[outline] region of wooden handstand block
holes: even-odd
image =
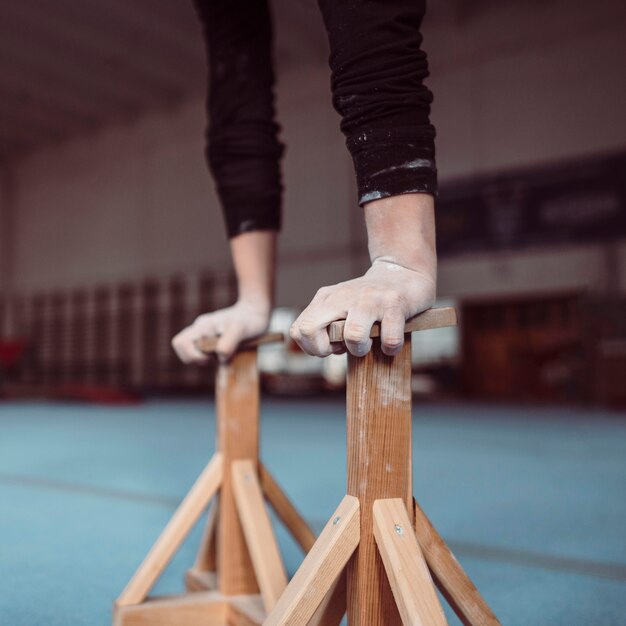
[[[281,333],[267,333],[256,338],[244,341],[237,347],[237,352],[253,349],[264,344],[275,343],[284,341],[284,335]],[[209,337],[203,337],[197,340],[196,347],[201,351],[207,354],[215,353],[217,344],[219,340],[219,336],[213,336]]]
[[[404,333],[406,334],[417,331],[453,326],[457,324],[457,319],[456,310],[452,307],[441,307],[427,310],[406,321]],[[329,330],[329,337],[331,342],[339,342],[343,341],[343,335],[345,324],[345,320],[330,323]],[[375,323],[369,336],[374,337],[380,336],[380,323]]]

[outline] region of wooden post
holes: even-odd
[[[347,403],[347,438],[348,494],[357,497],[361,505],[360,528],[361,542],[347,567],[347,609],[350,626],[401,626],[402,623],[374,537],[373,505],[376,500],[399,498],[405,503],[408,511],[413,509],[410,466],[411,444],[411,343],[408,335],[401,353],[392,359],[382,353],[379,339],[375,339],[371,352],[363,358],[348,356]]]
[[[260,389],[256,350],[244,350],[235,354],[229,364],[219,365],[216,382],[218,448],[223,456],[225,469],[219,500],[219,521],[217,533],[217,558],[219,574],[219,591],[226,596],[258,594],[259,589],[236,506],[230,468],[235,460],[250,460],[258,467],[259,417]]]

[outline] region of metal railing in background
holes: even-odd
[[[206,272],[190,276],[175,275],[120,283],[101,284],[88,287],[17,295],[13,302],[13,335],[25,341],[25,351],[13,375],[16,384],[31,388],[67,388],[71,386],[99,387],[148,391],[206,390],[210,375],[206,368],[186,367],[179,362],[170,345],[171,337],[200,314],[232,303],[236,297],[236,281],[231,273],[218,274]]]

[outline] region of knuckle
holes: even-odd
[[[308,319],[303,319],[299,324],[299,329],[301,336],[308,338],[313,337],[316,331],[316,325],[312,320]]]
[[[384,298],[385,304],[387,309],[400,309],[404,308],[406,301],[405,296],[400,292],[396,290],[390,290],[384,293]]]

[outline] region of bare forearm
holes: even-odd
[[[230,240],[231,251],[237,277],[239,294],[239,300],[269,312],[273,304],[274,294],[276,254],[276,239],[277,235],[275,231],[256,231],[238,235]]]

